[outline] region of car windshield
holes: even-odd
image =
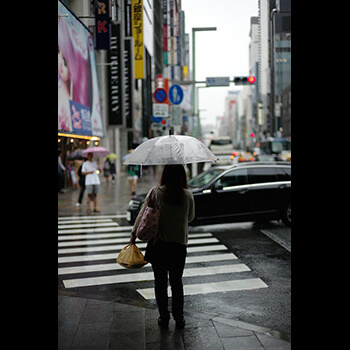
[[[193,178],[188,181],[188,186],[191,188],[200,188],[208,184],[209,183],[216,177],[224,171],[224,169],[213,168],[209,170],[205,172],[204,172]]]

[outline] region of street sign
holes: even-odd
[[[164,126],[160,123],[152,123],[151,125],[151,129],[154,131],[162,131],[163,127]]]
[[[206,80],[206,86],[229,86],[230,84],[230,77],[207,77]]]
[[[153,103],[153,116],[156,117],[162,117],[164,118],[169,117],[168,106],[167,104],[157,103]]]
[[[171,104],[170,109],[170,118],[169,123],[170,121],[170,126],[182,126],[183,124],[182,112],[182,108],[179,106],[172,106]]]
[[[156,88],[153,95],[156,101],[160,103],[164,103],[167,98],[167,91],[163,88]]]
[[[169,90],[169,96],[170,102],[174,104],[174,105],[178,105],[182,102],[184,95],[182,88],[179,86],[181,85],[173,84]]]
[[[151,118],[154,123],[161,123],[163,119],[162,117],[155,117],[153,114]]]

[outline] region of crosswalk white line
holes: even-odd
[[[64,275],[78,273],[85,273],[105,271],[116,270],[125,270],[125,268],[115,262],[116,263],[103,264],[89,265],[66,267],[58,268],[58,275]],[[239,259],[232,253],[226,253],[222,254],[208,255],[195,256],[191,256],[186,258],[186,264],[193,263],[201,262],[205,261],[206,262],[223,261],[234,260]],[[114,254],[113,256],[115,259],[116,257]]]
[[[78,233],[82,233],[87,232],[85,233],[105,232],[112,232],[129,231],[129,233],[133,226],[120,226],[118,227],[113,227],[91,228],[71,229],[66,229],[58,230],[58,234],[67,234]]]
[[[121,226],[113,219],[125,218],[126,214],[119,215],[81,216],[58,217],[58,273],[65,288],[73,288],[135,282],[154,281],[154,276],[150,263],[142,269],[135,270],[122,267],[116,261],[119,252],[128,244],[132,226]],[[264,288],[268,287],[260,278],[240,279],[232,279],[232,274],[251,271],[247,265],[239,263],[238,258],[210,232],[189,232],[186,263],[183,276],[188,278],[183,281],[185,295],[192,295]],[[146,299],[155,299],[154,288],[138,288],[137,292]],[[224,281],[218,282],[202,283],[205,281],[204,276],[210,276],[221,275]],[[148,242],[136,241],[137,245],[144,254]],[[193,285],[186,282],[199,282]],[[70,263],[79,266],[69,266]],[[171,290],[169,286],[169,294],[171,297]],[[197,280],[192,279],[198,276]],[[243,274],[237,276],[247,276]]]
[[[125,244],[119,245],[111,245],[87,247],[76,248],[72,248],[58,249],[58,254],[82,253],[88,252],[105,251],[123,249],[124,247],[128,242],[127,240],[123,240]],[[200,239],[189,239],[188,244],[189,245],[209,243],[218,243],[219,241],[217,238],[213,237],[214,238]],[[148,243],[140,243],[136,246],[142,247],[145,247]],[[92,244],[94,243],[89,243]]]
[[[101,222],[95,223],[96,222],[91,223],[88,223],[72,224],[59,225],[59,230],[63,229],[76,228],[76,229],[90,227],[94,227],[119,226],[119,224],[115,222],[99,223]]]
[[[233,280],[225,281],[208,283],[200,284],[184,284],[184,295],[192,295],[212,293],[221,292],[236,291],[245,290],[252,290],[269,287],[259,278],[254,278],[252,279]],[[154,288],[146,288],[142,289],[136,289],[138,293],[142,295],[146,299],[150,300],[155,298]],[[171,296],[171,289],[169,286],[168,291],[168,295]]]
[[[76,235],[76,234],[72,236],[66,235],[62,235],[58,236],[58,240],[61,241],[68,241],[89,239],[110,238],[126,237],[130,237],[130,232],[126,232],[124,233],[106,233],[88,234]],[[194,233],[189,235],[189,238],[212,237],[212,233]],[[137,239],[136,244],[140,243]]]
[[[88,219],[72,220],[62,220],[58,222],[58,225],[68,224],[83,223],[92,223],[107,222],[111,222],[114,220],[110,219],[94,219],[90,218],[92,219]]]
[[[84,278],[63,280],[63,283],[66,288],[72,288],[85,286],[120,283],[131,282],[149,281],[154,279],[153,272],[141,272],[139,273],[132,273],[119,275],[103,276]],[[218,272],[218,267],[216,266],[184,269],[183,277],[203,276],[208,275],[214,275],[219,273],[221,274],[251,271],[246,265],[242,264],[235,264],[233,265],[226,265],[220,266],[220,272]]]
[[[58,263],[84,262],[99,260],[105,260],[116,259],[117,256],[122,248],[113,253],[84,255],[73,256],[63,257],[58,257]],[[225,250],[227,251],[227,247],[223,245],[219,244],[220,245],[214,245],[194,247],[188,247],[187,250],[188,253],[197,252],[218,251]],[[141,249],[146,247],[146,243],[141,243],[137,245],[144,254],[144,249]]]
[[[107,215],[103,215],[81,216],[66,216],[58,217],[58,221],[66,220],[85,219],[99,219],[112,218],[116,219],[117,218],[126,218],[126,213],[124,214]]]

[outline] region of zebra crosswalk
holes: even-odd
[[[99,216],[75,216],[58,218],[58,275],[63,287],[67,289],[96,286],[113,285],[117,288],[118,284],[127,283],[137,283],[135,288],[138,293],[146,299],[155,299],[154,289],[143,283],[153,281],[154,277],[150,264],[146,265],[141,269],[133,270],[124,268],[115,262],[121,249],[129,243],[131,226],[121,226],[116,220],[127,216],[125,215],[101,215]],[[259,278],[246,278],[241,278],[239,274],[251,272],[250,268],[244,264],[215,237],[209,232],[190,232],[187,251],[186,264],[183,277],[184,295],[190,295],[256,289],[269,287]],[[136,241],[137,246],[144,252],[147,243]],[[219,278],[215,282],[213,278]],[[141,288],[143,285],[148,288]],[[171,291],[169,286],[169,295]]]

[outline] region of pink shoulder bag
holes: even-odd
[[[158,205],[157,198],[157,187],[154,187],[150,197],[149,205],[145,207],[138,227],[136,231],[136,235],[140,240],[144,241],[148,241],[155,237],[157,233],[159,224],[160,214],[160,209]],[[151,201],[153,198],[153,207],[149,206]]]

